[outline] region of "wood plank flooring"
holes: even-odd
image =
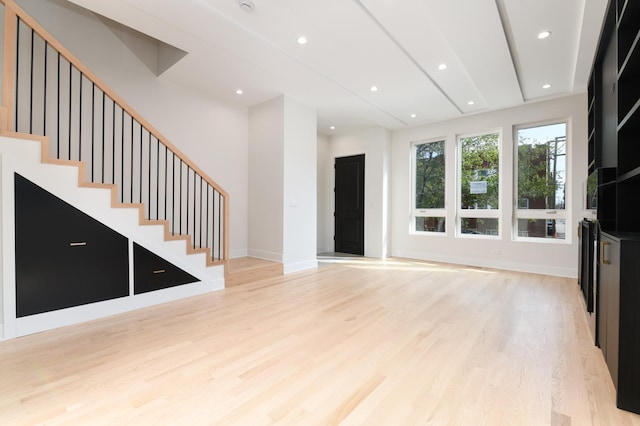
[[[576,280],[402,260],[324,259],[318,269],[261,280],[202,296],[0,343],[0,425],[64,424],[96,425],[336,425],[640,425],[640,417],[615,408],[614,390],[599,349],[593,345]]]
[[[227,266],[227,273],[225,277],[225,287],[227,288],[247,283],[266,278],[279,276],[283,274],[283,265],[279,263],[251,257],[229,259]]]

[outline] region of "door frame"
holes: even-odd
[[[335,214],[336,210],[335,201],[335,187],[336,183],[335,178],[335,167],[336,159],[346,157],[364,155],[365,161],[364,195],[365,199],[364,208],[364,257],[368,256],[370,251],[369,246],[369,225],[369,211],[367,208],[367,201],[370,197],[369,190],[369,180],[370,167],[367,166],[367,159],[369,155],[367,150],[355,150],[353,151],[343,151],[336,153],[332,153],[331,158],[331,219],[331,228],[333,247],[335,250],[335,241],[334,239],[336,230],[335,227]]]

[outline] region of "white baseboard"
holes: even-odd
[[[139,309],[203,294],[224,288],[224,279],[207,282],[198,282],[131,296],[64,309],[29,316],[16,319],[16,325],[15,336],[8,337],[17,337],[80,323]]]
[[[248,256],[270,261],[282,263],[283,259],[282,253],[271,252],[262,250],[250,249],[248,251]]]
[[[556,267],[544,265],[502,261],[461,257],[445,256],[427,253],[398,250],[394,250],[391,257],[398,257],[422,260],[470,266],[490,268],[519,272],[533,273],[538,274],[571,278],[577,278],[577,269],[568,267]]]
[[[304,270],[309,269],[315,268],[319,265],[315,258],[311,260],[289,263],[285,263],[283,266],[283,274],[287,274]]]

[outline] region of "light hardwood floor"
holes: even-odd
[[[613,386],[599,350],[593,345],[576,280],[401,260],[336,259],[336,263],[323,263],[315,270],[262,280],[202,296],[0,343],[0,425],[64,424],[143,425],[150,424],[189,425],[335,425],[640,425],[640,416],[615,409]]]

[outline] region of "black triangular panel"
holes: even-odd
[[[125,296],[129,296],[128,239],[21,176],[15,173],[15,218],[16,308],[17,316],[21,317]]]
[[[193,276],[157,255],[134,242],[134,294],[138,294],[171,287],[201,281]]]

